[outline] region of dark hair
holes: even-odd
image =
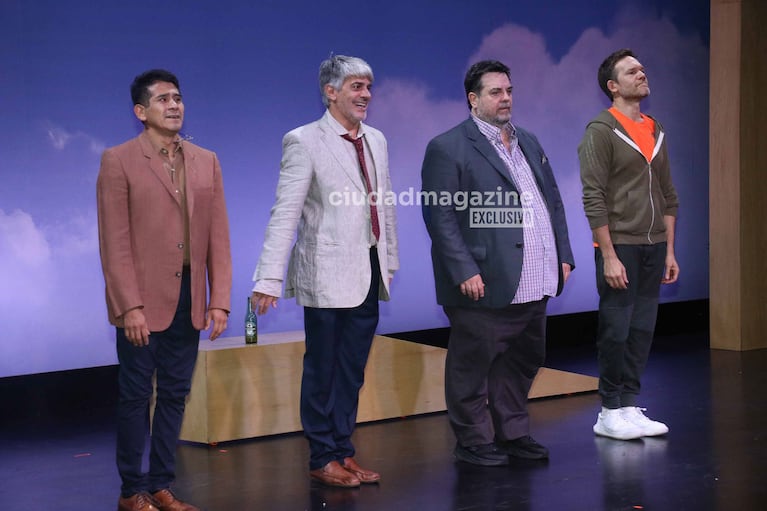
[[[135,77],[130,88],[132,101],[134,105],[139,104],[149,106],[150,93],[148,89],[156,82],[165,82],[172,83],[176,88],[180,90],[178,79],[175,75],[168,71],[161,69],[152,69],[141,74]]]
[[[478,95],[481,91],[483,75],[487,73],[502,73],[510,78],[510,71],[509,67],[499,61],[493,60],[484,60],[476,63],[471,66],[467,72],[464,81],[465,92],[467,97],[467,103],[471,111],[471,104],[468,100],[468,95],[471,91]]]
[[[617,77],[615,75],[615,67],[618,62],[624,58],[628,57],[632,57],[636,58],[636,55],[629,49],[625,48],[616,51],[609,55],[601,64],[598,71],[598,79],[599,85],[612,103],[613,97],[611,92],[607,86],[607,82],[611,80],[616,81]]]

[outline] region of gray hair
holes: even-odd
[[[372,70],[368,63],[359,58],[341,55],[333,55],[321,63],[319,71],[319,82],[323,104],[329,107],[329,101],[325,93],[325,86],[330,85],[336,90],[340,90],[345,80],[350,77],[362,77],[367,78],[372,82],[374,79]]]

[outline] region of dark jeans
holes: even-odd
[[[127,340],[123,329],[117,327],[117,351],[119,363],[119,389],[116,461],[122,481],[121,493],[125,498],[142,491],[154,491],[168,487],[175,477],[175,454],[184,412],[186,397],[190,391],[191,379],[197,356],[200,332],[192,326],[190,280],[189,272],[184,270],[179,301],[174,319],[168,330],[150,333],[148,346],[136,347]],[[156,373],[157,395],[151,431],[149,462],[149,470],[146,474],[142,468],[144,454],[149,428],[149,404],[153,391],[152,377]]]
[[[379,305],[378,300],[380,272],[376,250],[371,248],[371,264],[372,274],[369,292],[362,304],[356,307],[329,309],[304,307],[306,341],[301,388],[300,408],[302,425],[310,447],[310,471],[320,468],[332,461],[340,461],[355,454],[351,438],[356,423],[359,391],[364,381],[364,372],[379,317]]]
[[[444,307],[451,326],[445,368],[445,392],[449,421],[459,443],[466,447],[490,443],[496,440],[513,440],[529,433],[528,394],[535,376],[545,360],[547,298],[534,302],[509,305],[501,309]]]
[[[600,249],[595,249],[596,277],[598,291],[600,296],[597,341],[599,372],[599,391],[604,407],[613,409],[626,406],[635,406],[641,387],[640,380],[648,358],[652,343],[657,314],[659,292],[665,266],[666,242],[653,245],[615,245],[616,254],[627,271],[628,288],[624,290],[610,288],[604,277],[604,264]]]

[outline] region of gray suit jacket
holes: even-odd
[[[449,205],[424,205],[423,212],[425,222],[432,241],[432,256],[438,304],[449,306],[502,308],[510,304],[516,293],[522,269],[524,240],[522,228],[479,228],[471,226],[472,205],[462,209]],[[473,120],[469,118],[454,128],[434,138],[427,147],[422,168],[422,191],[448,192],[454,198],[456,191],[494,194],[517,191],[505,164],[487,139],[479,130]],[[557,294],[561,292],[563,285],[561,263],[569,263],[574,269],[574,260],[570,245],[564,209],[551,167],[540,144],[531,133],[516,127],[520,147],[528,162],[548,208],[557,248],[560,276]],[[484,297],[476,302],[460,293],[459,284],[479,273],[486,284]]]
[[[370,250],[370,209],[367,202],[348,199],[365,197],[366,193],[358,162],[349,152],[350,143],[342,138],[337,126],[331,124],[328,111],[321,119],[288,132],[283,139],[283,154],[275,204],[272,209],[262,252],[254,276],[255,290],[275,295],[269,286],[282,281],[288,258],[285,297],[295,297],[299,305],[318,308],[346,308],[361,305],[369,290],[371,281]],[[389,300],[389,279],[399,267],[394,205],[377,204],[377,210],[381,231],[377,249],[381,272],[380,300]],[[384,194],[391,192],[386,139],[381,132],[364,124],[362,128],[375,167],[377,188]]]

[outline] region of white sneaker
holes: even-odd
[[[645,408],[633,407],[622,407],[620,410],[623,417],[627,421],[638,427],[642,432],[642,436],[657,436],[666,434],[669,430],[668,426],[661,422],[652,420],[644,415]]]
[[[594,433],[598,435],[619,440],[630,440],[640,438],[644,435],[641,428],[628,421],[621,412],[621,409],[608,409],[603,407],[593,428]]]

